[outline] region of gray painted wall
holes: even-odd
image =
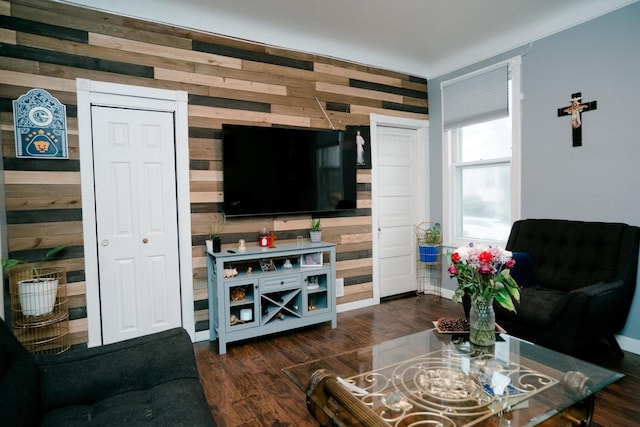
[[[442,220],[442,147],[440,82],[513,56],[522,54],[522,211],[522,218],[551,218],[619,222],[640,226],[640,46],[640,2],[467,68],[429,80],[431,182],[431,220]],[[557,117],[557,108],[569,105],[570,94],[582,91],[583,101],[598,100],[598,109],[583,114],[582,147],[572,147],[570,117]],[[620,335],[640,341],[640,287],[639,283],[627,323]],[[444,271],[443,288],[454,290],[456,285]]]

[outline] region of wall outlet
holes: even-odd
[[[337,278],[336,281],[336,297],[343,297],[344,295],[344,278]]]

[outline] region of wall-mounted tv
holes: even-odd
[[[339,210],[354,209],[356,205],[356,154],[355,143],[345,140],[343,131],[232,125],[223,125],[223,162],[224,212],[230,216],[329,212]]]

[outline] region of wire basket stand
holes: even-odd
[[[58,354],[67,351],[70,347],[67,287],[65,269],[61,267],[46,267],[35,270],[31,268],[14,268],[9,273],[10,297],[10,305],[13,333],[28,351],[38,355]]]
[[[415,226],[416,240],[417,244],[416,271],[417,288],[416,293],[418,297],[429,294],[433,295],[437,301],[442,297],[441,287],[442,265],[441,242],[442,237],[439,231],[439,224],[428,222],[421,222]],[[433,237],[434,226],[437,226],[438,233],[437,237]]]

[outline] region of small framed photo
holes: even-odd
[[[260,266],[262,271],[276,271],[277,269],[272,259],[266,260],[268,259],[261,259],[260,262]]]
[[[302,267],[318,267],[323,265],[323,255],[321,251],[317,253],[313,253],[305,254],[301,256],[300,265]]]

